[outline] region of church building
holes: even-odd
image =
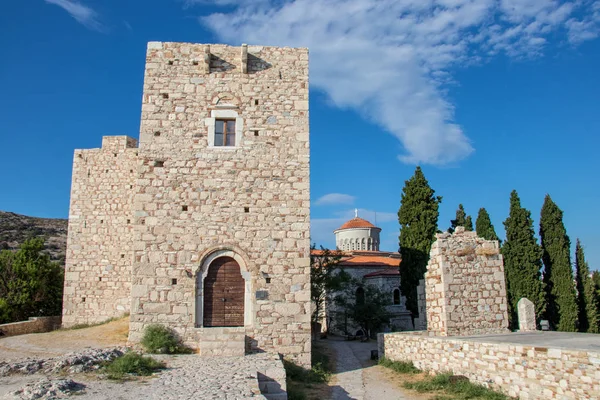
[[[381,229],[365,219],[358,217],[358,210],[355,210],[355,217],[346,222],[334,231],[336,242],[336,249],[341,252],[341,260],[338,265],[353,278],[367,285],[372,285],[388,296],[389,300],[388,311],[391,315],[390,324],[383,329],[387,331],[394,330],[413,330],[413,325],[410,312],[406,309],[405,298],[400,291],[400,278],[401,258],[399,253],[393,252],[380,251],[380,235]],[[343,317],[343,323],[334,321],[336,314],[341,311],[331,302],[327,304],[330,321],[325,321],[326,329],[333,333],[340,334],[364,334],[357,325]],[[364,288],[357,286],[355,292],[357,298],[364,297]],[[318,251],[313,251],[317,255]],[[364,301],[369,301],[365,297]]]

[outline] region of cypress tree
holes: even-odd
[[[598,329],[600,332],[600,272],[598,271],[593,271],[591,275],[591,279],[593,290],[594,297],[596,301],[595,306],[596,304],[596,314],[598,317]]]
[[[577,292],[578,296],[579,320],[579,332],[600,333],[600,328],[599,323],[600,317],[598,308],[600,304],[594,283],[590,275],[589,268],[585,259],[583,248],[580,243],[578,238],[576,244],[575,259]]]
[[[457,211],[456,209],[456,214],[455,219],[451,220],[451,225],[448,229],[448,232],[452,233],[455,231],[456,227],[460,226],[465,227],[465,231],[472,231],[473,229],[472,219],[471,216],[467,216],[462,204],[459,204]]]
[[[598,271],[593,271],[592,273],[592,277],[591,277],[596,295],[600,298],[600,272]]]
[[[472,217],[468,215],[465,221],[465,225],[464,226],[466,231],[473,231],[473,226]]]
[[[440,196],[435,196],[435,191],[431,188],[420,167],[416,167],[414,175],[406,181],[402,191],[401,200],[401,205],[398,212],[398,218],[401,228],[399,238],[400,253],[402,258],[400,270],[401,282],[401,292],[407,299],[406,306],[414,315],[418,315],[416,288],[419,282],[424,276],[429,258],[429,253],[431,246],[434,241],[439,213],[439,205],[442,199]]]
[[[545,316],[553,327],[560,331],[572,332],[576,331],[578,312],[575,290],[573,283],[573,275],[570,257],[570,241],[563,223],[563,213],[547,194],[541,211],[540,226],[540,235],[543,252],[542,257],[544,265],[544,271],[543,278],[545,286],[547,307]]]
[[[534,235],[533,223],[530,212],[521,206],[517,192],[513,190],[510,196],[510,207],[509,216],[504,222],[506,233],[506,241],[501,249],[504,260],[510,322],[513,327],[517,325],[517,304],[520,299],[525,297],[534,303],[538,318],[542,315],[545,309],[545,299],[543,285],[541,278],[541,261],[542,251]]]
[[[489,214],[485,208],[480,208],[478,214],[476,221],[476,231],[478,236],[483,238],[487,240],[495,240],[500,241],[491,222]]]

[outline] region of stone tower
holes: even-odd
[[[308,51],[304,49],[150,42],[147,50],[139,144],[127,137],[104,138],[102,150],[76,150],[74,162],[63,317],[64,325],[98,321],[130,311],[130,341],[138,342],[145,326],[154,323],[168,325],[201,354],[237,354],[261,350],[281,353],[305,365],[310,365],[310,296]]]

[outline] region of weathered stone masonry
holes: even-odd
[[[83,150],[76,150],[74,156],[68,230],[63,309],[63,326],[70,326],[80,323],[96,323],[130,311],[131,270],[133,255],[133,218],[131,210],[137,173],[137,140],[123,136],[103,137],[101,149]]]
[[[130,341],[138,341],[146,324],[161,323],[174,328],[188,344],[205,352],[224,352],[241,336],[248,349],[283,353],[303,364],[310,364],[310,330],[308,52],[304,49],[151,42],[148,46],[145,74],[139,149],[122,148],[125,153],[132,151],[135,167],[125,161],[115,165],[122,173],[133,169],[134,181],[130,190],[127,182],[113,181],[118,194],[81,183],[87,179],[77,152],[75,157],[67,271],[80,273],[70,276],[71,294],[65,296],[65,324],[103,319],[76,302],[90,293],[97,293],[98,308],[118,313],[115,297],[100,290],[92,276],[101,269],[103,256],[111,266],[120,260],[127,260],[124,289],[131,300]],[[244,328],[202,328],[203,280],[212,261],[221,256],[229,256],[237,261],[245,281]],[[125,229],[130,233],[106,245],[103,234],[79,236],[81,221],[94,216],[94,227],[106,224],[98,222],[103,198],[120,197],[119,204],[129,205],[129,209],[115,216],[114,231]],[[215,121],[219,118],[235,120],[235,146],[214,146]],[[84,159],[89,152],[115,154],[104,147],[100,150],[82,151]],[[110,167],[102,165],[99,169],[110,176]],[[103,255],[86,249],[103,248]],[[222,345],[210,346],[219,337]]]
[[[508,395],[524,399],[600,399],[600,353],[591,351],[540,346],[532,346],[507,343],[482,342],[459,337],[429,337],[419,331],[413,333],[387,333],[378,335],[379,354],[391,360],[413,362],[417,368],[438,373],[450,372],[468,377],[472,381],[500,390]]]
[[[443,336],[502,333],[508,333],[507,302],[503,262],[499,247],[498,241],[490,241],[477,237],[477,233],[465,231],[463,227],[458,227],[453,235],[442,233],[436,235],[437,239],[433,244],[430,253],[430,258],[425,276],[425,287],[427,330],[433,334]]]

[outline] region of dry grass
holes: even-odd
[[[129,316],[105,324],[73,330],[59,330],[51,332],[16,336],[0,339],[0,361],[8,359],[19,359],[27,357],[53,357],[89,348],[125,346],[127,342],[129,330]]]
[[[379,365],[387,368],[393,372],[396,377],[396,381],[404,388],[422,394],[430,395],[433,400],[509,400],[510,397],[477,384],[469,382],[465,377],[457,377],[450,374],[440,374],[432,376],[415,368],[412,363],[392,361],[385,359],[381,359]]]

